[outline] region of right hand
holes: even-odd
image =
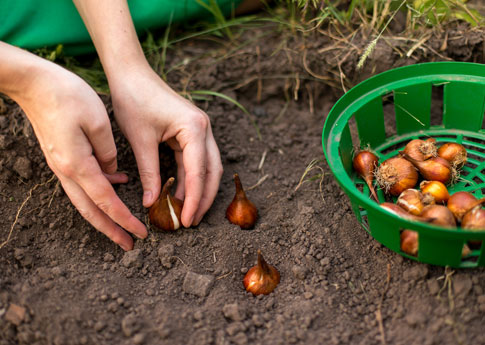
[[[55,64],[38,58],[39,62],[33,70],[32,78],[22,94],[13,97],[25,112],[31,122],[49,166],[58,177],[67,195],[83,217],[96,228],[125,250],[132,250],[133,240],[126,230],[140,238],[145,238],[147,234],[146,227],[134,216],[116,194],[111,183],[126,183],[128,179],[127,175],[117,172],[117,153],[108,115],[102,101],[91,87],[76,75]]]

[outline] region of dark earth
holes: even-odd
[[[388,36],[381,40],[361,71],[356,70],[357,61],[372,37],[362,30],[354,33],[326,29],[301,33],[266,21],[244,28],[234,43],[217,36],[195,38],[175,44],[168,50],[165,66],[169,83],[178,91],[211,90],[234,98],[250,111],[250,117],[229,101],[213,96],[199,96],[193,101],[209,114],[225,170],[217,198],[199,226],[165,234],[152,229],[147,239],[136,241],[134,250],[126,253],[89,225],[76,211],[46,164],[32,129],[19,107],[5,96],[0,99],[0,243],[10,239],[0,250],[0,344],[296,344],[485,344],[485,269],[458,270],[418,263],[404,258],[379,244],[361,227],[352,213],[348,199],[339,187],[323,157],[320,137],[325,118],[334,103],[348,88],[371,75],[398,66],[421,62],[448,60],[485,62],[485,31],[454,22],[444,30],[427,30],[428,39],[416,46],[423,36],[406,39]],[[136,216],[146,222],[147,212],[142,205],[142,191],[132,151],[113,120],[120,169],[130,174],[129,183],[114,188]],[[245,272],[255,264],[258,249],[281,272],[281,283],[271,295],[255,297],[245,291],[242,282]],[[260,216],[254,230],[242,230],[228,222],[224,213],[234,194],[233,175],[237,171],[250,199],[258,207]],[[175,164],[169,149],[161,145],[162,181],[175,174]],[[109,96],[102,96],[111,113]],[[314,159],[313,169],[304,173]],[[254,122],[262,133],[259,139]]]

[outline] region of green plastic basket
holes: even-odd
[[[458,229],[448,229],[433,225],[403,219],[385,210],[369,197],[369,190],[363,180],[356,175],[352,168],[352,158],[355,147],[371,147],[379,157],[379,162],[398,154],[411,139],[433,137],[439,142],[457,142],[464,145],[468,152],[468,162],[462,170],[459,182],[449,188],[450,194],[459,191],[470,191],[477,197],[485,196],[485,65],[457,62],[435,62],[402,67],[379,74],[357,85],[340,98],[330,112],[325,122],[322,139],[324,152],[328,163],[337,180],[350,199],[353,210],[359,222],[376,240],[392,250],[408,258],[430,264],[455,267],[470,267],[485,266],[485,232],[475,232]],[[400,251],[400,231],[410,229],[418,232],[419,244],[417,258]],[[462,259],[462,248],[470,240],[479,240],[484,245]],[[440,90],[443,98],[438,105],[431,94],[440,94]],[[377,190],[380,201],[385,202],[383,190]],[[430,115],[437,110],[438,117]]]

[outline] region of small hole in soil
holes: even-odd
[[[443,85],[433,85],[432,88],[431,111],[430,126],[441,126],[443,123],[443,101],[444,89]]]
[[[382,97],[384,117],[385,127],[386,136],[389,137],[396,135],[396,118],[394,104],[394,97],[393,93],[389,93]]]

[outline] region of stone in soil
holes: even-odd
[[[246,317],[246,310],[243,308],[237,303],[230,303],[232,304],[228,304],[224,305],[223,309],[223,313],[225,317],[234,321],[243,321]]]
[[[175,247],[171,244],[164,244],[159,247],[158,252],[158,256],[163,267],[167,268],[168,269],[172,268],[173,264],[174,263],[176,259],[174,256],[175,252]]]
[[[211,288],[214,282],[214,276],[210,275],[204,275],[188,271],[184,279],[183,286],[184,293],[196,295],[200,297],[204,297],[208,295]]]
[[[466,297],[472,289],[473,285],[471,278],[467,276],[463,275],[458,275],[454,277],[453,282],[453,290],[455,295],[461,297]]]
[[[16,304],[11,304],[8,309],[5,315],[5,320],[6,320],[17,326],[18,326],[24,321],[26,314],[26,309],[23,307]]]
[[[133,267],[138,268],[140,268],[143,264],[143,259],[142,250],[140,249],[135,249],[124,253],[123,257],[120,262],[120,264],[127,268]]]
[[[33,174],[31,161],[28,158],[24,157],[18,157],[15,162],[13,168],[14,171],[18,173],[21,177],[25,179],[29,179],[31,178]]]

